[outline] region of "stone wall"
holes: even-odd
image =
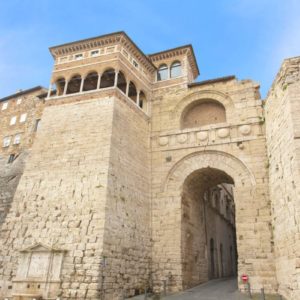
[[[237,260],[236,251],[236,233],[234,212],[234,200],[231,193],[228,193],[230,185],[223,184],[218,186],[219,191],[218,192],[219,197],[216,199],[212,199],[213,197],[208,196],[205,202],[206,206],[205,209],[206,231],[207,241],[206,248],[208,263],[208,273],[210,278],[226,277],[236,275]],[[226,196],[230,197],[229,203],[233,204],[233,208],[229,210],[233,215],[233,219],[231,214],[226,209],[226,201],[228,205],[228,199]],[[214,192],[210,195],[213,196]],[[224,187],[224,186],[226,186],[226,191]]]
[[[271,222],[271,210],[268,189],[268,170],[266,164],[267,155],[265,143],[262,104],[258,94],[258,85],[250,81],[229,80],[225,82],[209,83],[187,89],[181,85],[160,90],[155,92],[152,109],[152,217],[153,263],[153,276],[157,289],[162,289],[162,280],[168,278],[168,274],[172,273],[172,281],[169,286],[173,291],[182,289],[183,272],[182,265],[182,210],[181,199],[183,183],[192,172],[205,168],[214,168],[228,175],[234,181],[235,187],[234,191],[236,207],[237,246],[238,254],[238,279],[244,273],[249,275],[253,290],[259,292],[263,285],[268,292],[276,293],[276,285]],[[182,113],[186,107],[195,101],[206,101],[212,99],[222,104],[226,110],[226,123],[215,124],[180,130]],[[241,290],[244,285],[239,281]]]
[[[10,208],[12,200],[21,176],[23,172],[24,166],[31,148],[35,134],[35,126],[36,120],[41,118],[42,111],[44,105],[42,100],[36,97],[45,91],[42,87],[37,87],[30,90],[17,93],[5,100],[0,99],[0,228]],[[11,139],[9,145],[4,145],[4,139],[7,137]],[[10,124],[11,120],[14,116],[16,120],[15,124]],[[19,142],[14,141],[17,135],[21,136]],[[26,114],[26,118],[21,122],[21,116]],[[13,157],[10,161],[11,154]]]
[[[60,294],[63,299],[98,299],[100,286],[100,265],[102,258],[103,237],[105,218],[105,209],[112,128],[113,98],[105,98],[100,100],[96,100],[59,105],[60,101],[55,101],[55,105],[47,107],[43,112],[42,130],[38,131],[31,155],[17,189],[11,209],[0,231],[0,254],[1,258],[0,269],[0,296],[8,296],[17,289],[12,283],[12,279],[16,279],[20,251],[27,247],[31,247],[38,243],[65,252],[61,272],[62,283],[55,292],[43,287],[30,292],[42,293],[45,298],[49,292],[55,297]],[[26,278],[19,278],[19,282],[23,283]],[[24,285],[23,293],[29,292]]]
[[[188,128],[197,127],[214,124],[219,123],[225,123],[226,121],[225,109],[219,104],[212,101],[206,101],[208,102],[197,103],[193,103],[191,107],[185,112],[183,112],[182,121],[182,128]]]
[[[145,114],[139,114],[125,103],[117,100],[114,104],[113,124],[112,131],[109,169],[107,202],[105,212],[105,228],[103,252],[106,257],[107,263],[103,271],[105,296],[106,300],[119,299],[123,295],[130,296],[144,292],[144,288],[149,284],[150,254],[150,176],[149,119]]]
[[[206,252],[206,232],[205,230],[206,226],[204,216],[203,190],[202,194],[190,184],[186,183],[184,186],[182,196],[182,258],[183,288],[185,289],[199,284],[208,280],[208,268]]]
[[[9,212],[14,195],[20,179],[22,175],[26,159],[28,154],[25,152],[21,152],[15,159],[12,163],[8,163],[8,158],[5,156],[0,156],[0,215],[0,228],[3,223],[8,212]]]
[[[300,299],[300,274],[299,253],[300,249],[299,232],[300,208],[299,202],[300,186],[299,166],[300,158],[300,145],[299,141],[300,133],[300,57],[285,60],[275,80],[267,98],[265,106],[266,131],[270,185],[270,197],[272,204],[273,227],[276,259],[276,271],[279,287],[279,291],[288,299]]]

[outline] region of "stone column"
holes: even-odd
[[[63,93],[63,95],[66,95],[68,86],[68,82],[66,79]]]
[[[118,78],[119,71],[117,69],[115,72],[115,73],[114,87],[116,87],[117,86]]]
[[[97,85],[97,89],[101,89],[100,88],[101,81],[102,73],[98,73],[98,78]]]
[[[127,81],[126,90],[126,95],[128,98],[129,91],[129,87],[130,81]]]
[[[47,98],[50,98],[52,89],[52,83],[50,83],[47,95]]]
[[[85,77],[82,77],[81,81],[80,90],[79,92],[81,92],[79,93],[83,92],[83,88],[85,79]]]

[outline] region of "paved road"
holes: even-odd
[[[165,297],[162,299],[169,300],[228,300],[248,300],[249,298],[239,293],[237,289],[237,285],[236,278],[224,279],[213,280],[193,288],[170,296]],[[129,298],[132,300],[144,300],[144,296],[137,296],[139,297]]]
[[[236,278],[231,278],[229,279],[225,279],[213,280],[206,283],[185,291],[172,296],[165,297],[164,299],[173,300],[221,300],[219,299],[226,300],[244,300],[249,299],[238,292]]]

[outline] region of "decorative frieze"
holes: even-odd
[[[155,146],[166,148],[171,147],[171,148],[176,147],[174,148],[185,146],[189,147],[198,145],[199,146],[209,145],[213,145],[231,142],[237,142],[249,140],[254,139],[263,134],[263,130],[260,123],[253,123],[252,124],[234,125],[230,125],[227,127],[218,128],[196,129],[190,130],[186,132],[178,131],[170,133],[163,133],[162,135],[153,137],[153,140],[156,140]]]

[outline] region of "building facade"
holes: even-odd
[[[242,274],[248,274],[253,292],[258,292],[262,287],[269,294],[279,293],[287,299],[300,299],[299,226],[299,158],[298,131],[300,116],[300,58],[289,59],[284,62],[265,101],[261,101],[258,84],[250,80],[237,80],[234,75],[206,81],[195,82],[199,72],[192,46],[187,45],[146,56],[123,31],[49,48],[55,61],[49,90],[38,87],[0,99],[0,114],[2,146],[0,150],[0,299],[117,299],[142,293],[144,289],[178,291],[215,278],[236,275],[241,291],[245,288],[240,279]]]

